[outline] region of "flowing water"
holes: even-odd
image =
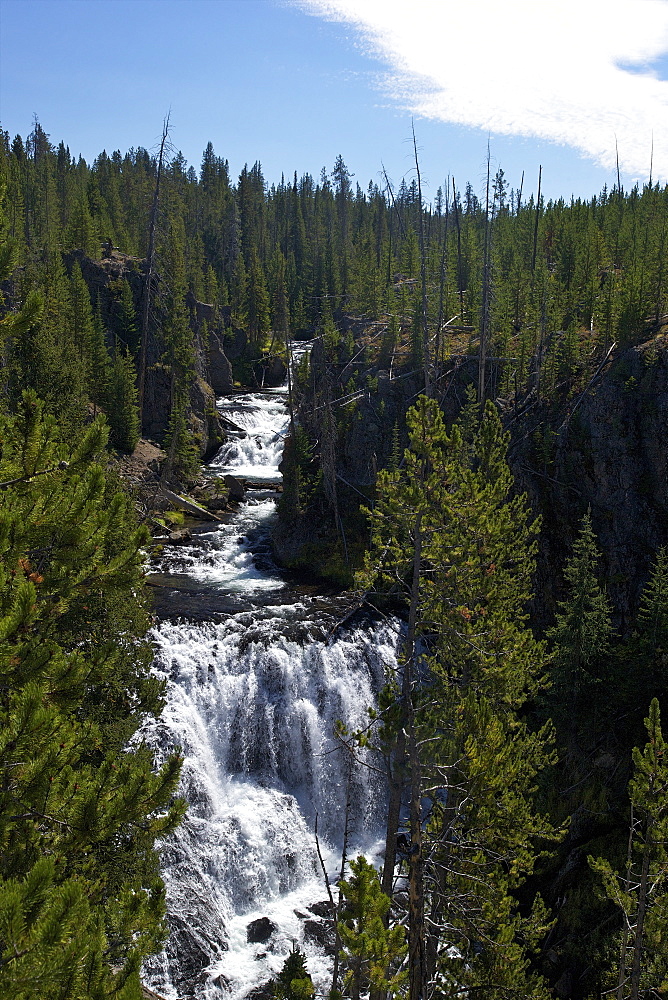
[[[167,680],[167,704],[159,722],[148,727],[144,735],[160,757],[178,745],[184,758],[180,791],[190,804],[185,822],[162,848],[162,873],[166,883],[170,936],[164,952],[146,965],[145,982],[168,1000],[241,1000],[279,971],[294,943],[306,953],[309,970],[318,988],[327,989],[331,959],[326,888],[314,833],[317,818],[321,857],[333,883],[337,877],[348,798],[350,853],[378,854],[385,790],[378,769],[383,763],[369,751],[358,751],[354,767],[334,734],[338,719],[351,728],[364,727],[387,667],[395,665],[396,634],[393,626],[364,621],[344,630],[335,628],[343,607],[342,599],[309,594],[291,584],[272,562],[270,543],[276,496],[266,488],[280,482],[279,464],[288,423],[285,390],[231,396],[218,402],[221,409],[239,430],[209,465],[210,474],[247,477],[257,486],[227,523],[198,534],[192,547],[168,549],[155,567],[161,592],[169,595],[170,613],[154,631],[157,672]]]

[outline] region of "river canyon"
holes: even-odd
[[[237,394],[218,400],[219,412],[238,429],[205,470],[209,476],[235,475],[248,481],[245,501],[219,525],[199,527],[190,546],[165,548],[151,566],[160,621],[152,635],[156,653],[155,670],[167,681],[167,703],[161,717],[142,732],[159,759],[178,746],[184,759],[180,792],[189,804],[185,820],[161,850],[170,932],[164,951],[146,964],[144,981],[167,1000],[241,1000],[260,988],[279,971],[294,945],[303,950],[318,993],[329,988],[332,950],[331,915],[323,865],[333,887],[339,876],[346,821],[349,857],[361,852],[381,860],[385,790],[382,758],[371,749],[349,753],[335,734],[337,720],[351,729],[363,728],[388,671],[396,668],[397,622],[354,618],[339,626],[347,611],[346,598],[316,591],[282,572],[271,557],[271,534],[281,477],[278,469],[288,428],[287,387]]]

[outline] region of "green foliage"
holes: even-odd
[[[117,346],[116,354],[111,372],[111,383],[109,392],[107,413],[113,445],[123,451],[132,452],[140,436],[138,405],[138,395],[134,362],[128,349]]]
[[[314,995],[314,986],[306,967],[305,955],[296,947],[288,956],[277,978],[270,983],[268,987],[271,991],[271,995],[278,1000],[310,1000]]]
[[[121,292],[118,304],[118,320],[116,333],[124,345],[134,355],[139,351],[139,332],[132,290],[128,281],[124,279],[121,285]]]
[[[140,1000],[139,968],[142,957],[159,946],[163,933],[164,893],[157,869],[154,841],[174,827],[181,806],[170,804],[178,776],[179,760],[171,758],[155,772],[151,755],[141,744],[128,743],[147,712],[159,712],[161,689],[149,673],[150,649],[140,641],[149,623],[140,595],[144,531],[135,529],[130,502],[96,462],[107,444],[104,426],[98,418],[79,441],[65,446],[52,418],[44,417],[34,394],[24,393],[16,418],[3,418],[0,431],[0,769],[5,776],[0,796],[0,948],[0,994],[30,1000],[119,996]]]
[[[553,689],[550,701],[555,716],[561,721],[567,718],[572,734],[576,733],[585,700],[594,695],[596,687],[603,680],[613,631],[610,617],[611,611],[608,599],[598,583],[596,572],[600,557],[588,512],[583,518],[580,531],[573,547],[573,554],[566,563],[564,574],[568,589],[566,599],[560,602],[555,625],[547,632],[554,649],[551,670]]]
[[[407,952],[404,930],[400,925],[388,927],[386,920],[391,901],[381,890],[378,874],[362,855],[350,864],[351,876],[339,884],[345,902],[339,914],[338,931],[342,946],[341,957],[345,968],[343,994],[357,1000],[371,990],[381,990],[390,998],[400,996],[407,977],[407,971],[398,971]]]
[[[187,402],[183,394],[179,394],[175,400],[165,441],[165,447],[167,451],[167,463],[169,472],[173,472],[176,476],[188,480],[193,480],[199,472],[200,466],[200,456],[193,436],[187,421]]]
[[[373,584],[407,599],[425,652],[404,654],[419,662],[411,669],[423,677],[400,712],[399,733],[412,711],[419,745],[429,748],[419,765],[422,791],[411,790],[417,803],[429,799],[429,821],[424,831],[411,820],[412,836],[435,869],[423,901],[431,930],[425,933],[430,976],[447,995],[453,983],[487,990],[490,997],[504,996],[508,990],[537,997],[545,994],[538,978],[529,971],[528,951],[537,946],[549,923],[539,896],[529,916],[520,916],[514,893],[533,869],[539,845],[557,837],[547,818],[537,813],[532,800],[536,776],[553,761],[551,726],[533,733],[517,714],[520,707],[540,687],[545,653],[528,628],[526,611],[536,548],[537,523],[531,521],[524,497],[512,497],[512,478],[505,459],[507,441],[494,406],[488,403],[478,424],[471,405],[448,434],[437,403],[422,396],[407,415],[409,442],[401,468],[380,472],[376,505],[369,513],[373,545],[360,581],[368,591]]]
[[[615,995],[620,1000],[638,1000],[639,996],[658,995],[668,988],[668,849],[668,749],[661,729],[659,703],[653,698],[645,724],[649,740],[642,752],[636,747],[633,751],[634,774],[628,788],[631,805],[629,852],[625,871],[620,875],[605,857],[589,858],[589,864],[600,877],[605,894],[622,912],[622,927],[619,944],[619,957],[606,985],[617,988]]]
[[[251,253],[248,274],[246,311],[249,340],[253,345],[264,347],[266,337],[270,324],[269,299],[264,272],[256,249],[254,247]]]

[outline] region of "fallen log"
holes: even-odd
[[[206,509],[195,502],[191,499],[175,493],[163,485],[160,485],[160,491],[176,508],[181,510],[200,520],[208,521],[221,522],[221,518]]]

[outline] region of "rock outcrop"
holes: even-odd
[[[614,607],[617,625],[623,629],[635,612],[657,548],[668,543],[668,327],[664,327],[653,338],[638,346],[614,352],[599,372],[594,361],[588,374],[582,371],[578,388],[570,381],[546,402],[532,394],[516,405],[514,400],[499,400],[503,421],[511,436],[508,458],[518,491],[525,492],[542,525],[535,592],[541,596],[534,610],[542,625],[552,621],[556,603],[563,595],[563,566],[578,531],[581,518],[589,508],[602,554],[601,577]],[[405,448],[404,414],[421,388],[416,376],[393,377],[369,366],[356,380],[359,389],[347,404],[333,407],[338,430],[335,444],[337,483],[343,495],[347,488],[369,495],[378,470],[387,464],[393,448]],[[273,537],[278,561],[318,573],[325,535],[333,536],[322,515],[308,512],[299,517],[283,517]],[[441,401],[447,423],[455,420],[465,399],[466,386],[476,381],[477,357],[454,360],[441,383]],[[312,384],[301,403],[300,420],[317,452],[322,435],[322,396],[314,408],[320,359],[316,345],[311,355]]]
[[[190,387],[191,431],[203,458],[211,457],[226,436],[215,410],[215,397],[229,391],[233,385],[231,366],[222,346],[226,322],[213,305],[200,302],[189,292],[184,300],[188,310],[195,351],[195,373]],[[109,337],[109,347],[113,338],[127,336],[122,327],[121,291],[125,282],[129,285],[135,310],[137,332],[140,327],[143,304],[146,264],[145,260],[110,249],[101,260],[93,260],[77,249],[63,256],[69,271],[77,261],[89,289],[92,303],[98,308]],[[147,438],[162,441],[167,430],[170,414],[170,373],[163,360],[164,348],[161,335],[166,319],[166,289],[161,277],[155,274],[151,311],[151,333],[148,344],[142,433]],[[136,343],[127,345],[134,350],[138,348],[139,336],[136,332]]]
[[[582,517],[589,508],[602,556],[601,575],[614,608],[618,625],[623,629],[633,615],[657,549],[668,541],[668,335],[662,334],[644,344],[616,353],[586,389],[566,396],[549,404],[534,403],[517,421],[510,416],[511,445],[508,456],[518,489],[527,493],[534,510],[542,516],[541,547],[535,590],[541,595],[540,605],[549,612],[562,595],[561,569],[570,551]]]

